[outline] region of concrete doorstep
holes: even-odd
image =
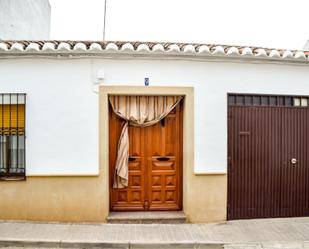
[[[309,218],[288,218],[286,219],[269,219],[253,220],[231,221],[223,223],[201,224],[70,224],[48,223],[14,222],[0,222],[0,248],[5,248],[10,249],[23,247],[32,248],[121,248],[130,249],[134,248],[138,249],[147,248],[154,249],[163,248],[203,249],[201,248],[217,249],[221,248],[232,249],[309,249]]]
[[[154,211],[156,212],[150,211],[152,212],[110,212],[109,216],[107,217],[107,221],[108,223],[119,224],[181,224],[186,223],[187,218],[183,211]]]

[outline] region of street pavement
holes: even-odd
[[[290,249],[309,249],[309,217],[303,218],[263,219],[232,221],[221,223],[199,224],[79,224],[57,223],[12,222],[0,222],[0,247],[5,247],[9,249],[24,247],[37,248],[57,248],[61,247],[70,248],[163,248],[206,248],[217,249],[221,248],[232,249],[259,249],[263,248],[276,249],[283,248]]]

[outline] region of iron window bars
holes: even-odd
[[[25,180],[25,114],[26,94],[16,93],[2,93],[0,96],[0,180],[10,180],[14,179],[19,180]]]
[[[228,94],[228,105],[231,106],[267,106],[288,107],[309,107],[309,97],[307,96],[296,96],[274,95],[268,95],[246,94]]]

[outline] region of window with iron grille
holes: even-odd
[[[298,96],[286,95],[288,96],[282,95],[269,95],[247,94],[228,94],[228,105],[231,106],[261,106],[284,107],[296,107],[309,108],[309,96]]]
[[[0,180],[13,180],[11,179],[21,180],[25,179],[25,113],[26,95],[18,93],[10,93],[6,94],[2,93],[0,96]]]

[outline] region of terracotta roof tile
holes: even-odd
[[[0,54],[49,54],[53,53],[60,54],[64,53],[77,54],[100,54],[115,52],[123,53],[164,54],[182,55],[211,56],[221,56],[255,58],[259,58],[275,60],[297,61],[308,62],[309,51],[291,50],[246,46],[238,46],[211,44],[189,43],[155,42],[127,41],[87,41],[55,40],[38,41],[26,40],[7,40],[1,41],[0,39]]]

